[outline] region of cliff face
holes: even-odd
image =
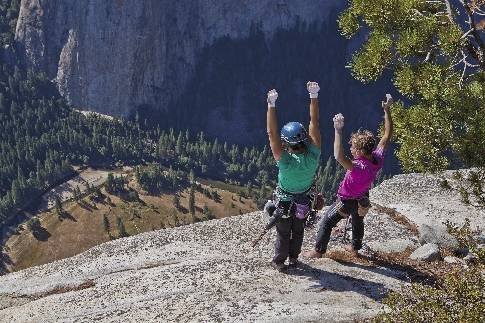
[[[234,39],[248,37],[252,25],[259,24],[266,35],[280,28],[292,27],[298,18],[308,22],[321,20],[338,1],[313,0],[309,1],[169,1],[163,0],[135,1],[84,1],[68,0],[57,1],[23,0],[16,32],[16,40],[24,46],[27,65],[41,71],[45,71],[51,79],[56,79],[60,92],[72,105],[114,115],[127,115],[133,108],[143,105],[166,107],[182,93],[190,77],[194,73],[197,55],[204,46],[210,46],[217,38],[227,35]]]
[[[219,1],[119,0],[114,1],[40,0],[22,0],[16,32],[17,45],[24,54],[24,64],[38,71],[44,71],[56,83],[61,94],[75,107],[113,115],[128,115],[136,110],[143,117],[166,126],[203,130],[212,135],[224,136],[229,141],[254,144],[266,140],[264,114],[266,91],[275,86],[280,92],[280,122],[299,120],[306,123],[308,119],[306,83],[310,79],[319,81],[323,90],[321,96],[322,120],[330,120],[335,112],[348,113],[347,123],[351,128],[377,126],[381,113],[377,107],[383,93],[382,86],[366,87],[351,79],[350,73],[345,68],[350,45],[339,35],[335,20],[345,4],[337,0],[285,1],[277,0]],[[330,137],[331,133],[325,127],[324,138]],[[363,110],[356,114],[355,109]]]

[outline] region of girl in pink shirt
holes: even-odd
[[[316,240],[315,249],[304,253],[303,255],[310,258],[321,258],[326,251],[332,230],[341,219],[351,216],[352,228],[352,245],[345,248],[355,256],[358,256],[358,250],[362,248],[362,241],[364,233],[364,216],[369,208],[368,191],[378,172],[382,168],[383,164],[385,151],[392,135],[392,121],[390,113],[390,107],[392,103],[392,98],[388,93],[386,102],[382,102],[384,113],[384,135],[376,146],[375,136],[369,130],[360,130],[352,134],[350,139],[352,160],[345,156],[342,145],[342,131],[344,124],[344,118],[342,114],[338,114],[333,118],[335,131],[334,150],[334,157],[347,171],[345,176],[339,187],[337,195],[337,201],[331,206],[322,219]],[[342,206],[335,212],[336,206],[339,201]]]

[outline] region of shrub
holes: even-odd
[[[383,302],[390,307],[389,313],[382,313],[374,321],[381,322],[485,322],[485,305],[484,301],[485,295],[485,280],[479,265],[463,272],[456,271],[447,275],[445,279],[436,287],[414,284],[409,288],[405,288],[399,292],[391,292]]]
[[[485,322],[485,265],[484,250],[478,247],[478,241],[473,238],[473,233],[470,228],[469,220],[467,219],[464,225],[460,228],[447,222],[449,233],[456,237],[462,247],[466,247],[478,258],[477,262],[470,267],[460,271],[454,271],[448,274],[434,286],[426,286],[416,283],[402,289],[398,292],[391,292],[383,301],[388,307],[388,311],[380,314],[375,318],[375,322]]]

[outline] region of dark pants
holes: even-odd
[[[342,200],[343,206],[341,209],[345,214],[350,214],[352,226],[352,245],[354,250],[358,250],[362,248],[362,241],[364,233],[364,217],[358,216],[358,200],[350,199],[352,200]],[[335,202],[325,214],[320,225],[316,240],[315,250],[321,253],[325,253],[329,242],[332,230],[340,220],[346,218],[338,212],[331,212],[336,203]]]
[[[276,228],[277,236],[275,244],[275,255],[273,259],[274,263],[284,263],[287,257],[297,259],[300,253],[304,235],[304,226],[306,219],[298,219],[294,214],[294,207],[291,207],[294,203],[279,201],[278,208],[275,212],[284,212],[290,215],[288,218],[280,218],[276,224]]]

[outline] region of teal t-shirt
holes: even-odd
[[[321,150],[316,146],[310,143],[304,153],[296,154],[285,151],[282,154],[280,160],[276,163],[279,169],[278,178],[278,185],[285,191],[292,193],[300,193],[309,189],[313,182],[314,176],[318,167]]]

